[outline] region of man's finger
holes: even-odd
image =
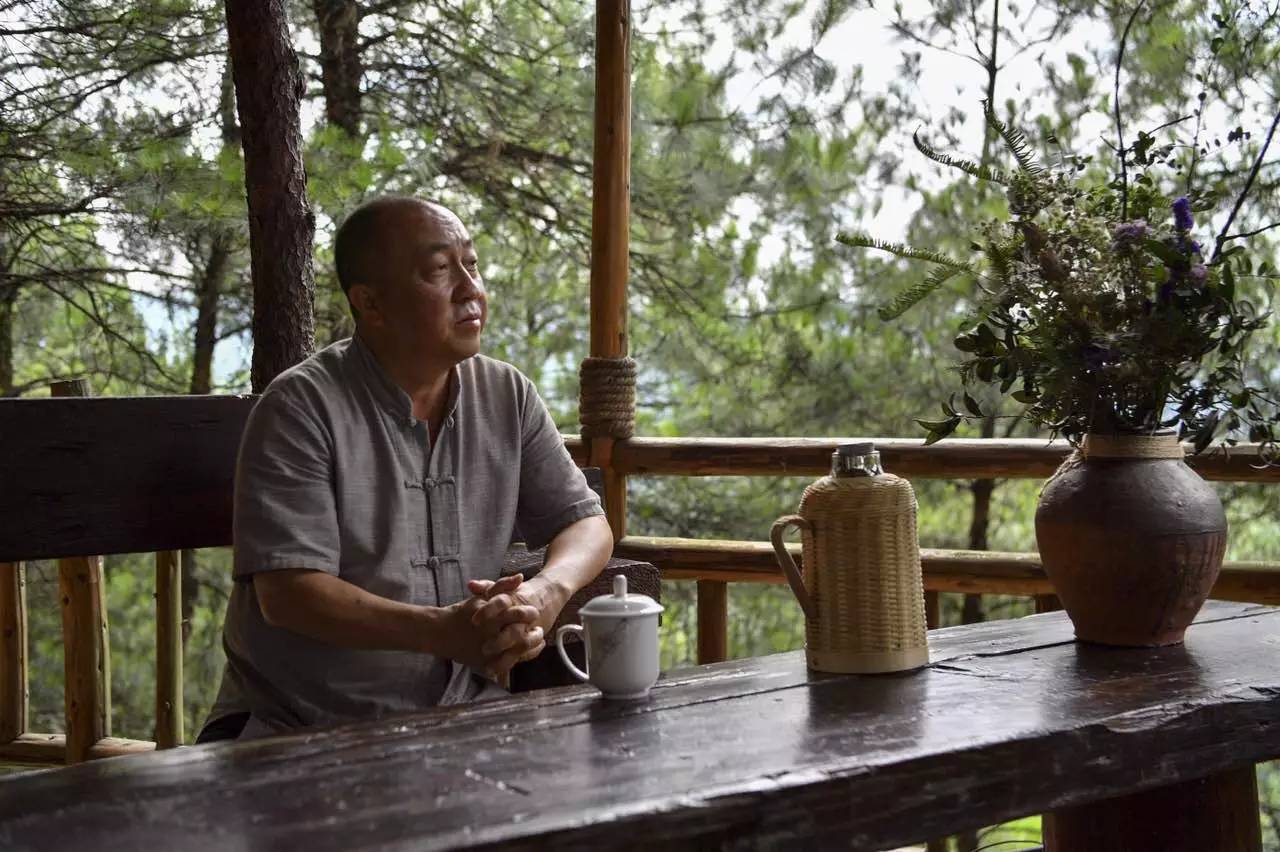
[[[527,633],[530,638],[536,636],[533,647],[523,643],[505,652],[495,660],[491,661],[487,667],[491,673],[499,677],[509,672],[516,664],[524,659],[526,654],[530,653],[532,649],[545,644],[542,638],[542,632],[540,628],[535,628]]]
[[[481,601],[481,606],[473,616],[472,621],[473,625],[481,625],[497,617],[512,606],[514,601],[510,595],[500,594]]]
[[[536,607],[525,604],[517,604],[495,611],[486,607],[477,612],[473,617],[473,623],[484,632],[495,633],[510,624],[518,624],[531,625],[537,622],[540,614]]]
[[[545,650],[546,646],[545,638],[540,638],[535,645],[530,648],[520,657],[519,662],[526,662],[535,659]]]
[[[514,591],[523,583],[523,575],[518,573],[516,574],[503,577],[493,583],[487,593],[488,598],[499,594],[509,593]]]
[[[524,635],[530,630],[524,624],[509,624],[486,641],[481,647],[481,652],[484,657],[489,658],[497,657],[511,648],[523,643]]]
[[[469,591],[474,595],[489,598],[499,594],[508,593],[515,590],[523,581],[523,574],[516,574],[503,577],[496,581],[477,579],[469,580],[468,585]]]

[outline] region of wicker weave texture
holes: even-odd
[[[873,477],[825,477],[806,488],[798,512],[812,524],[812,532],[802,536],[804,581],[814,603],[814,617],[807,619],[807,647],[812,667],[823,670],[860,671],[910,669],[928,662],[923,582],[916,528],[917,503],[909,481],[888,473]]]

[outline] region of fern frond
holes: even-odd
[[[1008,183],[1008,176],[999,170],[995,169],[964,159],[955,157],[937,150],[924,141],[916,130],[913,134],[913,142],[916,148],[926,157],[942,165],[962,171],[978,179],[1005,185]]]
[[[915,248],[899,243],[884,241],[862,232],[845,232],[836,235],[837,242],[851,247],[876,249],[888,252],[900,258],[928,261],[956,271],[977,272],[971,265],[935,251]]]
[[[896,319],[934,292],[949,280],[959,274],[961,270],[943,267],[934,270],[920,283],[911,287],[897,295],[888,303],[878,308],[878,314],[881,319],[887,321]]]
[[[1010,271],[1010,256],[1006,253],[995,243],[989,243],[985,251],[991,267],[995,274],[996,280],[1002,291],[1007,288]]]
[[[1044,167],[1038,162],[1026,137],[1021,131],[1002,122],[996,115],[990,101],[983,99],[983,107],[985,119],[988,124],[996,129],[1023,171],[1034,177],[1041,177],[1045,172]]]

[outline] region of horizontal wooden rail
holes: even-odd
[[[650,562],[659,568],[664,579],[711,580],[784,583],[770,543],[766,542],[686,539],[627,536],[614,547],[616,556]],[[1035,596],[1054,592],[1045,575],[1038,554],[931,549],[922,549],[922,562],[926,590],[935,591]],[[1225,565],[1211,595],[1216,599],[1280,605],[1280,564],[1259,562],[1230,562]],[[794,544],[788,547],[799,564],[801,548]]]
[[[724,476],[818,476],[829,472],[831,454],[837,445],[854,439],[812,438],[635,438],[616,444],[612,461],[619,472],[629,475]],[[886,438],[861,438],[875,442],[887,471],[911,478],[973,479],[978,478],[1043,478],[1052,474],[1071,451],[1067,442],[1035,439],[986,440],[982,439],[949,439],[926,447],[920,439]],[[1243,445],[1227,450],[1213,450],[1187,460],[1206,480],[1280,483],[1280,467],[1259,467],[1259,451],[1257,445]]]
[[[66,739],[64,734],[47,734],[25,733],[12,742],[0,744],[0,763],[10,763],[48,765],[62,765],[66,763]],[[100,740],[89,749],[89,759],[97,759],[152,751],[156,748],[154,742],[108,737]]]

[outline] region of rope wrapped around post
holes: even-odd
[[[586,357],[580,367],[580,409],[581,433],[584,438],[605,437],[620,440],[630,438],[634,434],[635,412],[636,361],[629,357],[612,358],[602,357]]]

